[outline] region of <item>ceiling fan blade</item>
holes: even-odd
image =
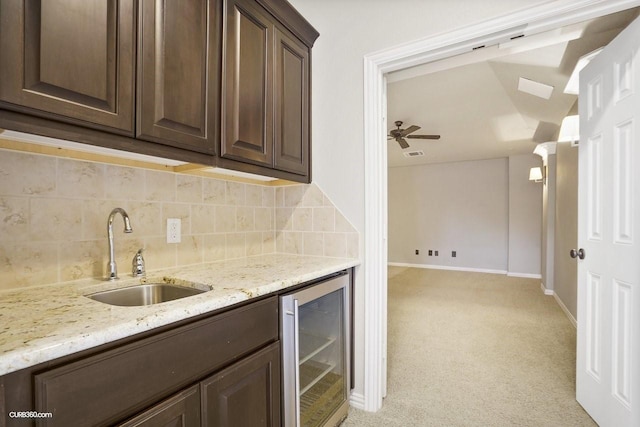
[[[408,135],[405,137],[409,138],[420,139],[424,139],[437,140],[441,138],[441,136],[439,135]]]
[[[395,139],[399,144],[402,149],[410,148],[408,143],[404,138],[400,137],[399,137]]]
[[[420,129],[420,127],[415,125],[413,125],[408,128],[404,130],[401,131],[400,136],[402,136],[403,137]]]

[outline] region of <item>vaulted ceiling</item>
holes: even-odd
[[[639,14],[640,7],[540,34],[519,38],[503,44],[482,48],[466,54],[389,74],[387,91],[388,101],[387,124],[390,131],[395,120],[403,121],[402,129],[414,125],[422,127],[415,134],[440,134],[440,140],[407,139],[410,147],[403,150],[394,139],[388,141],[389,167],[506,157],[517,154],[531,153],[537,143],[556,140],[562,119],[571,111],[575,111],[577,96],[564,93],[565,86],[579,58],[588,53],[607,44]],[[546,99],[517,90],[520,77],[554,87],[550,98]],[[405,152],[423,151],[425,156],[405,157]]]

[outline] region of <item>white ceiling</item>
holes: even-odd
[[[402,129],[414,124],[421,127],[415,134],[441,134],[440,140],[406,139],[411,146],[403,151],[395,140],[388,141],[388,167],[496,158],[519,154],[531,153],[537,143],[556,140],[561,121],[571,110],[575,111],[577,96],[562,93],[579,57],[607,44],[639,14],[640,7],[545,33],[519,38],[505,44],[487,47],[463,55],[388,74],[388,103],[387,124],[389,129],[395,128],[393,121],[400,120],[404,122]],[[554,90],[549,100],[516,90],[521,77],[552,86]],[[426,156],[406,158],[402,152],[422,150]]]

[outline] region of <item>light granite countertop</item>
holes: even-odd
[[[359,260],[278,254],[272,254],[151,272],[147,274],[146,282],[164,282],[203,289],[209,291],[190,297],[149,306],[133,307],[114,306],[95,301],[84,296],[98,291],[135,285],[145,280],[121,277],[120,281],[112,282],[90,279],[0,292],[0,376],[8,373],[185,319],[288,288],[359,264]]]

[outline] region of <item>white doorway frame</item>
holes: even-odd
[[[469,52],[476,46],[489,46],[521,34],[530,35],[591,19],[634,7],[640,6],[640,0],[557,0],[536,6],[461,29],[408,43],[364,56],[364,140],[365,174],[364,281],[364,383],[363,396],[352,400],[353,405],[367,411],[376,411],[380,409],[386,392],[387,286],[387,218],[386,77],[387,73]]]

